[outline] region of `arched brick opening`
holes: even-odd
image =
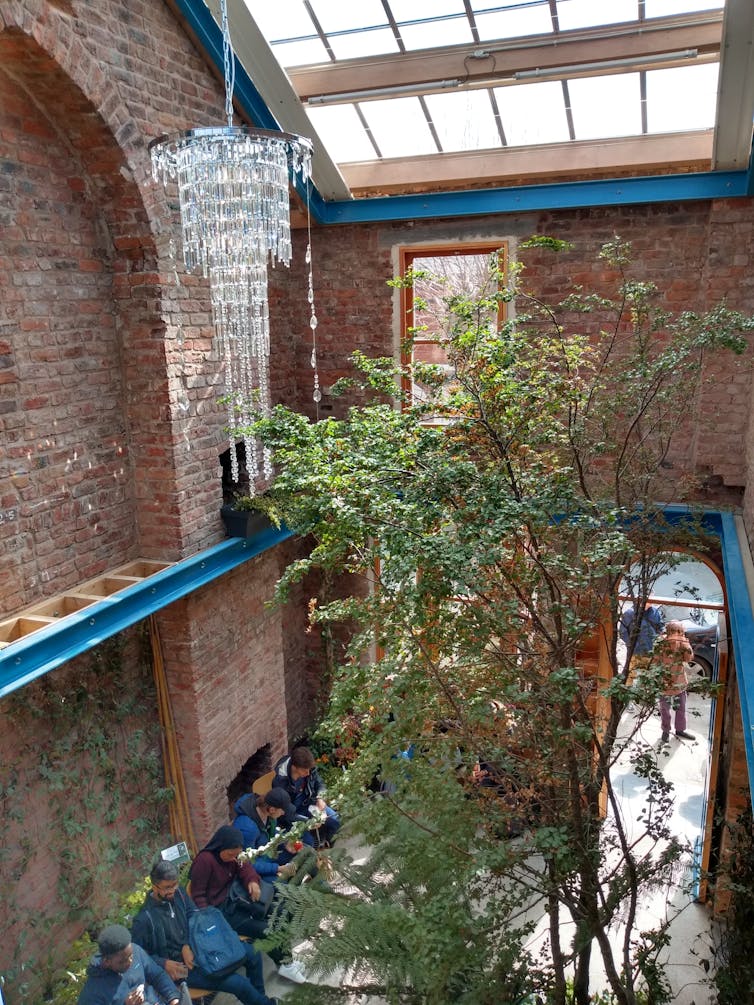
[[[58,592],[136,556],[177,559],[184,553],[181,482],[188,438],[175,436],[176,397],[175,340],[166,344],[163,300],[176,293],[161,286],[158,256],[145,202],[155,195],[150,184],[140,191],[120,143],[129,144],[134,132],[92,63],[82,55],[76,66],[119,124],[118,136],[70,75],[31,35],[12,26],[0,33],[0,122],[6,143],[0,173],[6,208],[0,240],[0,380],[3,385],[2,420],[7,443],[2,535],[17,558],[1,597],[3,610],[12,611],[52,592]],[[216,500],[206,510],[216,515]],[[55,35],[56,50],[65,42]],[[218,492],[210,482],[207,494]]]

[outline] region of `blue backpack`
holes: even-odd
[[[220,977],[234,972],[246,958],[246,952],[238,936],[219,909],[212,907],[204,907],[189,916],[189,942],[194,954],[195,965],[209,975]]]

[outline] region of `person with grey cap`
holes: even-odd
[[[86,980],[78,999],[78,1005],[156,1005],[160,1002],[170,1005],[179,1005],[180,995],[177,987],[162,967],[158,966],[139,945],[133,943],[128,929],[121,925],[116,924],[105,927],[98,936],[98,952],[87,967]]]

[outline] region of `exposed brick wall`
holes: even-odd
[[[21,1001],[17,985],[28,981],[38,993],[48,977],[65,962],[69,945],[81,933],[82,920],[97,925],[112,909],[114,892],[130,889],[143,874],[149,860],[166,842],[168,827],[167,805],[144,802],[157,794],[147,770],[159,757],[158,718],[150,663],[144,660],[140,626],[135,626],[113,641],[59,668],[0,703],[0,880],[5,906],[0,923],[0,973],[8,977],[17,972],[12,987],[6,988],[7,1001]]]
[[[260,747],[270,743],[273,757],[282,756],[288,742],[284,683],[283,628],[286,612],[266,606],[280,571],[275,551],[267,552],[161,612],[158,619],[195,833],[200,847],[227,818],[226,788],[250,756]]]

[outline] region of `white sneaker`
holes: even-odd
[[[293,959],[291,962],[280,965],[278,969],[279,976],[283,978],[299,984],[306,983],[308,979],[303,964]]]

